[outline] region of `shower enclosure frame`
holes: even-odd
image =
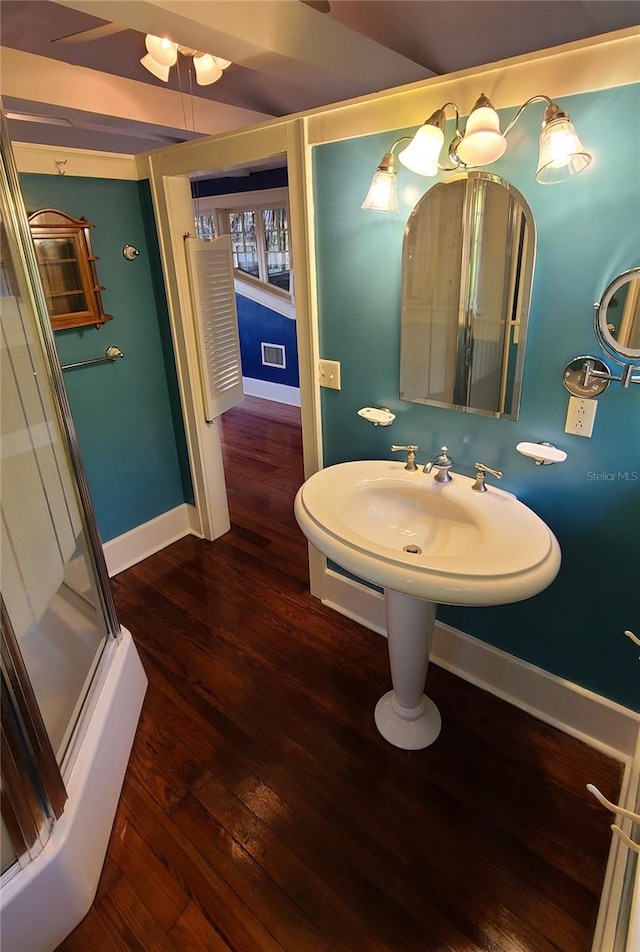
[[[13,784],[34,774],[34,788],[46,791],[39,808],[34,796],[27,806],[34,819],[29,837],[18,837],[19,858],[0,879],[0,920],[3,952],[52,952],[88,912],[94,898],[148,681],[129,632],[118,621],[102,548],[41,282],[7,127],[2,114],[0,134],[1,141],[0,188],[2,192],[2,216],[25,309],[32,313],[35,344],[44,360],[50,390],[80,511],[80,519],[106,637],[61,765],[56,762],[15,640],[13,644],[8,616],[3,619],[8,638],[3,639],[2,676],[12,714],[3,724],[3,746],[22,738],[23,748],[15,762]],[[29,828],[29,817],[19,815],[19,807],[9,811],[9,821]],[[30,720],[32,729],[23,729]]]

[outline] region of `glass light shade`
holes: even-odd
[[[425,176],[434,176],[439,172],[438,162],[440,153],[444,140],[444,134],[441,128],[427,122],[420,127],[407,147],[398,154],[398,159],[408,168],[415,173]]]
[[[539,146],[539,160],[535,179],[541,184],[555,184],[578,174],[588,167],[592,160],[592,156],[583,146],[570,119],[564,115],[544,125],[540,133]]]
[[[202,86],[212,84],[221,78],[223,74],[222,70],[213,56],[207,53],[204,53],[194,56],[194,65],[197,84]]]
[[[457,154],[461,161],[470,166],[476,166],[490,164],[500,158],[506,150],[507,143],[499,128],[499,118],[495,110],[490,106],[484,105],[473,109],[468,118],[464,135],[457,148]]]
[[[215,61],[217,66],[222,70],[227,69],[231,65],[231,61],[222,58],[218,56],[214,56]]]
[[[177,62],[177,51],[178,47],[176,43],[164,37],[160,37],[152,35],[146,35],[145,40],[145,45],[148,52],[153,59],[158,63],[164,66],[171,67]]]
[[[366,197],[361,206],[361,209],[398,213],[397,194],[397,172],[394,170],[378,168],[374,174]]]
[[[142,58],[140,59],[140,63],[157,78],[164,82],[168,82],[169,74],[169,66],[157,62],[151,54],[147,54]]]

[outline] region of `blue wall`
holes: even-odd
[[[536,146],[543,105],[528,107],[512,134],[506,155],[488,169],[514,183],[531,206],[538,230],[537,256],[520,415],[517,423],[399,401],[399,347],[402,232],[414,202],[437,180],[426,180],[400,167],[400,215],[396,218],[359,209],[376,166],[395,138],[409,129],[333,143],[313,149],[321,356],[341,361],[342,391],[322,391],[325,465],[354,458],[391,458],[390,442],[420,444],[419,460],[428,458],[445,442],[460,471],[472,476],[475,459],[505,471],[500,487],[515,493],[550,525],[561,545],[564,560],[558,578],[545,592],[523,603],[488,609],[439,608],[441,620],[521,658],[634,709],[640,709],[640,664],[637,650],[622,633],[626,627],[640,631],[638,540],[640,536],[640,386],[625,392],[615,383],[600,397],[592,439],[564,434],[568,395],[562,384],[562,369],[573,356],[600,352],[592,331],[592,306],[615,274],[640,264],[640,86],[630,86],[561,100],[595,158],[588,172],[562,185],[540,186],[535,182]],[[519,440],[550,441],[568,452],[567,463],[540,468],[514,451]],[[388,406],[398,415],[392,429],[373,428],[355,414],[365,405]],[[513,111],[501,116],[503,128]]]
[[[93,251],[101,258],[97,263],[99,281],[106,289],[103,293],[104,310],[115,318],[98,330],[92,327],[59,331],[54,335],[62,364],[103,355],[108,344],[117,344],[126,355],[122,361],[65,371],[65,381],[103,543],[187,501],[193,500],[186,450],[155,229],[151,215],[148,183],[115,180],[26,174],[20,176],[27,212],[50,206],[77,218],[85,217],[96,226],[92,231]],[[121,255],[125,242],[139,248],[140,256],[130,263]]]
[[[236,294],[236,299],[240,340],[242,370],[243,376],[299,388],[298,359],[296,329],[296,322],[240,294]],[[261,343],[280,344],[285,347],[285,368],[268,367],[262,364]]]
[[[226,194],[284,187],[288,187],[288,171],[286,166],[278,168],[262,170],[240,177],[231,176],[211,179],[199,179],[191,183],[192,197],[195,199]]]

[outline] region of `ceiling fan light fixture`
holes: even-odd
[[[169,67],[173,66],[177,60],[178,45],[167,38],[147,34],[145,38],[145,46],[150,56],[157,62],[162,65]]]
[[[193,59],[197,85],[203,86],[213,84],[222,77],[224,69],[231,65],[231,61],[182,45],[177,44],[168,38],[147,34],[145,38],[147,53],[139,62],[157,78],[164,82],[168,82],[170,67],[176,64],[179,52],[185,56]]]
[[[177,61],[177,45],[169,39],[148,34],[145,38],[145,45],[148,53],[140,59],[140,63],[157,78],[164,82],[168,82],[169,70]]]
[[[169,66],[157,62],[151,54],[147,54],[140,59],[140,63],[154,76],[164,82],[168,82],[169,74]]]
[[[223,73],[216,60],[211,54],[196,52],[193,57],[196,79],[197,84],[203,86],[213,84],[221,78]]]

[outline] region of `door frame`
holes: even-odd
[[[193,481],[198,525],[192,528],[203,537],[211,541],[229,530],[229,517],[218,420],[209,425],[204,420],[194,326],[182,236],[194,231],[194,216],[189,175],[203,170],[218,171],[273,157],[284,157],[288,171],[292,262],[296,277],[296,309],[304,471],[306,479],[322,465],[320,398],[317,375],[318,351],[315,249],[313,226],[311,153],[306,118],[278,121],[158,150],[139,159],[139,173],[149,178],[157,225],[189,458]],[[310,547],[311,591],[321,596],[326,560]]]

